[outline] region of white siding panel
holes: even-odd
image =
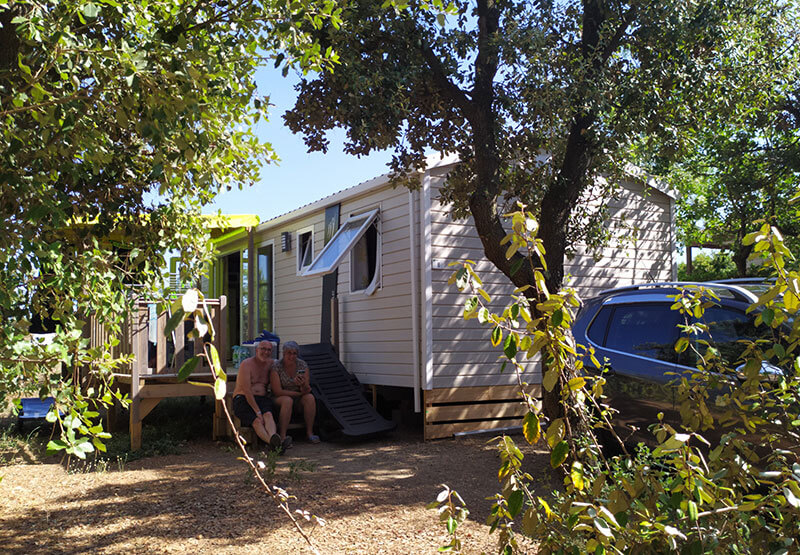
[[[498,368],[497,371],[488,374],[476,375],[440,375],[436,373],[433,379],[432,387],[435,389],[441,388],[464,387],[494,386],[497,385],[517,385],[517,380],[513,373],[508,372],[500,374]],[[527,383],[539,383],[540,379],[533,377],[526,379]]]
[[[565,261],[565,273],[571,275],[571,284],[585,297],[603,289],[635,282],[670,279],[673,262],[674,232],[671,220],[671,200],[664,194],[655,192],[642,196],[643,187],[637,183],[625,183],[615,197],[604,201],[610,217],[608,223],[612,238],[609,244],[596,252],[588,252],[584,246],[577,244],[575,256]],[[461,293],[447,282],[454,268],[433,270],[433,344],[434,370],[433,387],[447,387],[516,384],[513,370],[500,374],[497,359],[499,349],[491,347],[488,330],[474,320],[464,321],[462,317],[464,303],[472,293]],[[483,248],[471,219],[452,221],[447,207],[435,201],[431,212],[434,268],[444,268],[449,262],[470,259],[478,262],[475,267],[484,283],[484,287],[495,300],[492,307],[496,310],[506,303],[513,288],[508,279],[484,259]],[[525,379],[532,384],[540,381],[539,364],[529,363]]]
[[[324,218],[323,213],[315,213],[275,227],[266,226],[258,228],[254,239],[256,245],[269,240],[273,241],[274,269],[274,314],[275,328],[273,332],[280,336],[282,342],[293,340],[303,343],[319,342],[319,330],[321,314],[321,277],[298,277],[297,272],[297,253],[296,234],[297,230],[313,226],[314,248],[314,256],[318,253],[322,245]],[[286,253],[281,251],[281,232],[290,232],[292,236],[292,249]]]
[[[409,236],[408,189],[385,187],[362,197],[343,202],[341,207],[342,221],[349,215],[380,207],[381,285],[373,294],[368,296],[361,293],[349,293],[349,260],[345,260],[339,268],[340,350],[342,361],[363,383],[413,387],[414,370],[411,357],[411,317],[410,296],[411,288]]]

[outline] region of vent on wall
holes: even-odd
[[[286,252],[291,251],[291,238],[292,234],[288,231],[281,232],[281,240],[282,252]]]

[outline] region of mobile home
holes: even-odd
[[[453,271],[450,262],[473,259],[490,295],[499,299],[512,290],[510,282],[483,257],[483,249],[471,220],[452,220],[449,208],[438,201],[438,191],[455,161],[445,160],[430,164],[422,176],[419,190],[391,186],[388,175],[379,176],[217,241],[218,256],[209,286],[211,296],[227,295],[229,311],[227,336],[231,345],[249,340],[264,329],[300,343],[317,343],[331,336],[345,367],[365,385],[407,392],[416,412],[425,412],[426,437],[435,437],[482,427],[512,425],[518,413],[514,375],[500,372],[499,351],[491,347],[486,329],[461,317],[466,297],[446,282]],[[590,295],[603,289],[637,282],[667,280],[676,278],[674,195],[653,181],[632,175],[607,204],[612,241],[600,252],[600,259],[579,245],[564,269],[581,295]],[[541,378],[532,363],[525,378],[534,390]],[[320,252],[337,230],[342,230],[325,252]],[[322,274],[337,267],[336,274]]]

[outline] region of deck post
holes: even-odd
[[[134,327],[132,335],[134,358],[131,369],[131,399],[129,419],[129,429],[131,450],[135,451],[141,448],[142,440],[142,425],[140,389],[140,378],[141,370],[147,368],[148,362],[148,340],[149,306],[145,303],[140,303],[134,319]]]
[[[219,299],[219,306],[212,310],[212,321],[215,332],[215,341],[223,368],[227,359],[227,296],[221,295]],[[216,440],[230,437],[232,432],[229,427],[222,405],[223,402],[227,404],[230,413],[233,414],[232,403],[232,390],[230,389],[231,383],[228,381],[226,395],[224,401],[216,400],[212,432],[212,439]]]
[[[227,329],[228,315],[227,298],[224,294],[219,297],[219,305],[214,322],[215,331],[218,338],[218,349],[221,360],[224,364],[228,356],[228,340],[227,336],[228,328]]]
[[[154,370],[155,374],[167,372],[167,339],[165,334],[167,319],[167,312],[165,311],[157,315],[157,326],[156,347],[157,351],[156,360],[156,366]]]

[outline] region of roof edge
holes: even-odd
[[[258,226],[257,230],[261,230],[288,222],[305,216],[312,212],[339,202],[359,196],[386,186],[391,180],[392,173],[388,172],[327,196],[265,221]],[[438,168],[456,164],[459,160],[456,154],[435,154],[426,157],[426,172]]]

